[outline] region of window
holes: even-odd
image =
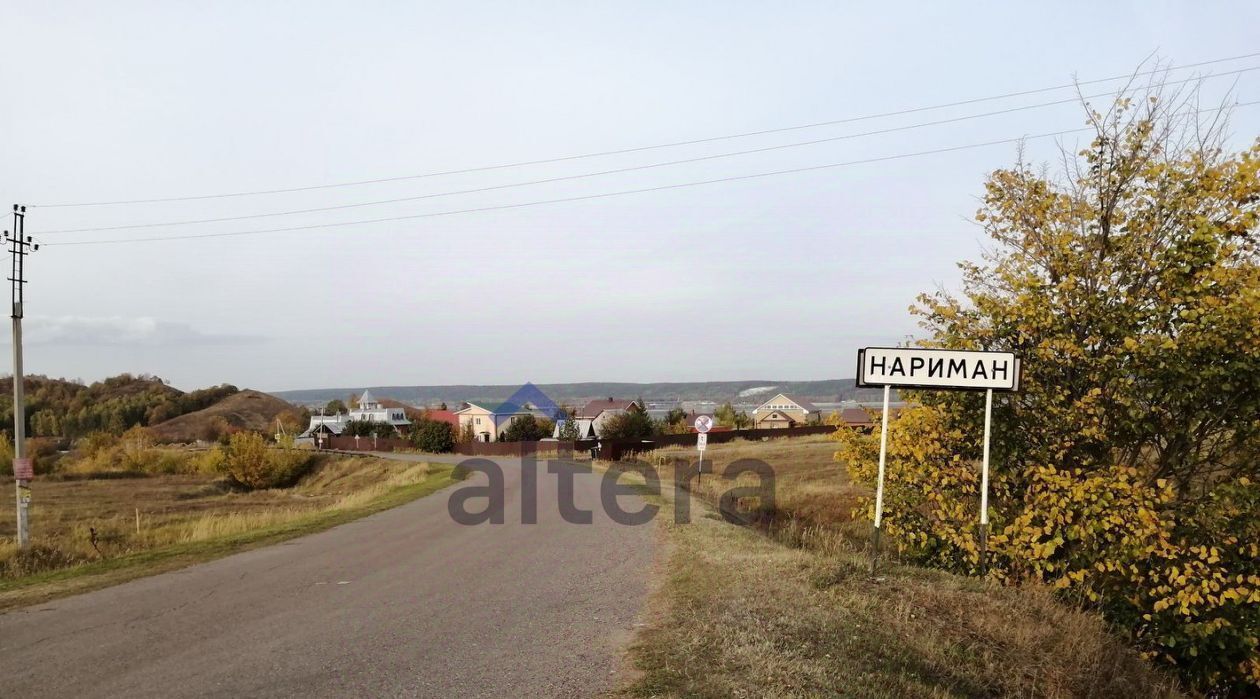
[[[480,417],[476,417],[475,420],[475,424],[480,425],[482,421]]]

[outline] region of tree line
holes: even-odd
[[[25,376],[26,432],[29,437],[48,438],[65,447],[75,440],[94,432],[104,432],[117,436],[136,426],[152,426],[179,416],[206,408],[239,391],[237,387],[226,384],[184,393],[168,385],[160,377],[124,374],[89,384],[37,375]],[[0,429],[11,441],[14,412],[12,393],[13,381],[12,376],[0,379]]]

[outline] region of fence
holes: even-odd
[[[358,437],[343,435],[338,436],[327,436],[322,441],[317,443],[321,448],[326,449],[349,451],[373,451],[390,452],[401,449],[414,448],[406,439],[395,437],[380,437],[362,436]]]
[[[640,453],[667,446],[694,445],[698,435],[691,434],[661,435],[649,440],[638,441],[624,440],[535,441],[519,442],[481,442],[457,443],[452,452],[466,456],[511,457],[519,458],[528,455],[556,458],[571,458],[575,455],[585,455],[598,446],[600,459],[616,461],[627,455]],[[726,443],[736,439],[755,440],[786,438],[833,433],[837,427],[826,425],[790,428],[712,431],[708,435],[708,444]],[[322,448],[350,451],[390,451],[413,448],[407,440],[394,437],[367,437],[333,436],[325,439]]]
[[[812,435],[833,433],[837,428],[832,425],[816,425],[790,428],[776,428],[753,429],[721,431],[712,431],[708,433],[708,444],[714,444],[729,442],[736,439],[755,440],[796,437]],[[653,439],[656,446],[685,445],[695,445],[698,435],[693,434],[662,435]]]
[[[549,456],[557,458],[568,458],[576,454],[586,454],[595,444],[595,440],[581,440],[577,441],[538,441],[516,442],[479,442],[457,443],[454,448],[453,453],[470,456],[499,456],[522,457],[528,455]]]

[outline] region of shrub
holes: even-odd
[[[554,426],[550,420],[539,419],[532,415],[526,414],[514,418],[502,434],[502,441],[536,441],[551,436]]]
[[[432,453],[444,453],[452,451],[454,447],[454,431],[450,423],[424,418],[415,421],[410,429],[409,438],[413,446],[422,451]]]
[[[614,415],[605,422],[600,430],[600,439],[615,440],[644,440],[649,439],[657,433],[657,426],[650,416],[645,412],[633,409]]]
[[[1260,218],[1260,143],[1237,155],[1223,156],[1212,128],[1199,126],[1154,97],[1139,102],[1123,98],[1107,115],[1090,112],[1098,137],[1057,181],[1022,165],[992,174],[978,219],[996,243],[982,264],[963,263],[963,299],[944,291],[922,296],[914,310],[930,334],[925,346],[1015,351],[1024,358],[1021,391],[995,403],[990,503],[992,574],[1008,582],[1040,580],[1100,608],[1147,656],[1171,664],[1195,687],[1216,694],[1260,692],[1260,420],[1260,269],[1255,238]],[[911,404],[891,426],[884,515],[888,532],[910,557],[957,571],[975,571],[982,395],[964,393],[910,392]],[[859,479],[873,481],[879,437],[840,427],[838,456]]]
[[[222,463],[223,471],[237,484],[250,489],[263,489],[291,485],[307,471],[313,460],[313,454],[295,449],[270,449],[262,435],[255,432],[239,432],[231,436]]]

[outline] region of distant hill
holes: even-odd
[[[26,432],[28,436],[52,438],[66,444],[91,432],[102,431],[118,434],[135,425],[154,425],[183,414],[202,409],[237,391],[236,386],[224,385],[184,393],[155,376],[122,374],[90,384],[38,375],[27,375],[24,382],[26,399]],[[0,377],[0,431],[11,436],[13,417],[12,376]]]
[[[742,381],[634,383],[612,383],[598,382],[537,385],[541,390],[559,404],[577,405],[587,400],[602,398],[643,398],[647,400],[674,400],[755,403],[783,392],[818,402],[832,402],[851,399],[879,399],[879,389],[856,389],[852,378],[831,380],[801,381],[748,380]],[[444,386],[379,386],[307,389],[271,392],[276,396],[300,405],[317,406],[334,399],[346,400],[368,388],[379,397],[385,397],[413,405],[431,405],[444,402],[453,409],[463,402],[502,402],[512,395],[521,385],[448,385]]]
[[[283,412],[295,410],[295,406],[274,396],[252,390],[243,390],[227,397],[208,407],[154,425],[150,428],[158,440],[164,442],[192,442],[202,438],[214,429],[218,418],[222,418],[229,425],[238,429],[260,431],[266,433],[274,428],[276,417]]]

